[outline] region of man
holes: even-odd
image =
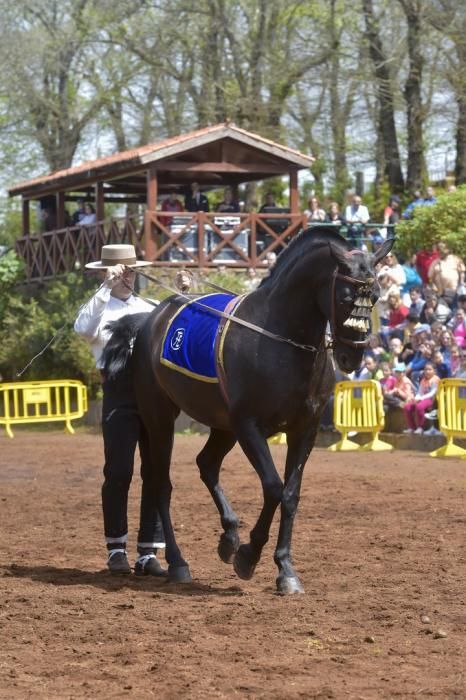
[[[126,547],[128,535],[127,512],[128,491],[132,477],[135,450],[138,443],[140,447],[142,487],[139,530],[137,546],[138,556],[134,568],[137,575],[163,576],[165,572],[156,558],[157,549],[163,549],[165,545],[160,520],[155,504],[155,486],[150,464],[147,436],[138,413],[130,376],[126,375],[110,381],[103,375],[103,402],[102,425],[105,457],[104,478],[102,489],[102,501],[105,537],[108,553],[107,565],[112,574],[131,574],[131,569],[127,556]],[[152,311],[154,307],[146,301],[133,295],[136,274],[135,269],[148,263],[136,261],[134,245],[103,245],[100,262],[86,264],[86,268],[105,271],[105,280],[88,302],[81,307],[74,325],[75,331],[88,341],[95,358],[97,369],[103,370],[102,354],[111,334],[107,327],[108,323],[128,314]]]
[[[217,210],[218,212],[231,213],[240,213],[240,207],[238,202],[234,200],[233,191],[227,187],[224,191],[224,198],[222,202],[218,205]]]
[[[368,224],[370,217],[367,207],[362,204],[361,196],[354,195],[352,199],[352,203],[345,208],[345,219],[349,227],[348,229],[349,239],[352,244],[359,247],[361,243],[362,229],[361,225]]]
[[[83,199],[77,199],[77,209],[73,213],[71,219],[72,225],[75,226],[79,224],[86,214],[85,207],[85,203]]]
[[[465,270],[465,266],[460,257],[450,253],[447,243],[441,240],[437,245],[437,249],[439,254],[439,259],[435,260],[431,265],[428,272],[428,278],[434,289],[447,303],[450,307],[454,304],[458,287],[460,284],[464,284]]]
[[[191,183],[191,191],[187,195],[185,199],[185,210],[192,212],[198,212],[200,211],[209,212],[209,203],[207,198],[200,190],[199,184],[196,182]]]
[[[409,203],[405,209],[402,214],[402,219],[410,219],[413,214],[414,208],[423,204],[424,200],[420,190],[416,190],[414,194],[413,200]]]

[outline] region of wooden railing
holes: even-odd
[[[77,226],[19,238],[16,243],[16,252],[25,261],[28,281],[42,281],[83,268],[87,262],[99,260],[102,245],[110,243],[131,243],[135,245],[137,256],[142,259],[149,256],[156,266],[209,268],[222,265],[235,268],[266,267],[271,264],[270,256],[279,254],[299,231],[309,225],[304,214],[215,213],[165,212],[146,210],[144,217],[136,216],[99,222],[88,226]],[[360,246],[365,241],[371,251],[373,240],[367,235],[381,225],[368,224],[365,233],[363,226],[353,244]]]

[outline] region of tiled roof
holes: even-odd
[[[146,164],[152,160],[157,160],[157,155],[163,157],[192,149],[198,145],[202,145],[203,140],[212,141],[216,138],[225,138],[229,137],[240,141],[255,142],[258,148],[265,151],[273,149],[274,154],[303,168],[310,167],[314,159],[286,146],[279,144],[254,133],[246,131],[229,122],[215,125],[153,143],[85,162],[73,167],[57,171],[48,175],[21,182],[8,190],[11,197],[38,186],[56,183],[63,180],[65,185],[68,178],[74,180],[81,174],[90,179],[98,175],[98,171],[104,169],[108,171],[109,166],[116,165]]]

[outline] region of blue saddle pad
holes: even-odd
[[[172,319],[165,335],[161,355],[161,363],[194,378],[210,382],[218,381],[217,377],[215,355],[215,340],[221,317],[208,311],[205,307],[223,311],[234,296],[229,294],[216,293],[202,296],[183,305]],[[195,302],[200,301],[202,306]]]

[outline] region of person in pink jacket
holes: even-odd
[[[423,432],[425,417],[425,413],[431,409],[434,403],[440,380],[435,373],[435,369],[433,363],[429,361],[424,366],[422,378],[420,381],[419,388],[413,400],[406,403],[403,409],[409,427],[403,432],[410,433],[422,434]]]

